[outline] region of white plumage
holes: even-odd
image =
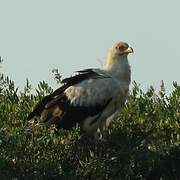
[[[67,129],[73,126],[78,122],[80,125],[83,131],[89,134],[97,135],[97,130],[103,131],[108,125],[111,118],[113,114],[123,106],[127,98],[129,88],[131,72],[127,57],[128,54],[133,52],[133,49],[129,47],[127,43],[121,42],[115,44],[108,52],[106,63],[103,69],[88,69],[81,71],[77,71],[80,73],[73,77],[68,78],[63,81],[64,85],[57,90],[52,94],[44,98],[35,108],[33,112],[29,115],[28,120],[36,116],[43,114],[45,121],[49,121],[57,125],[58,128],[63,128]]]

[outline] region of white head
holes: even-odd
[[[111,47],[113,48],[110,48],[108,53],[112,54],[111,55],[111,58],[118,58],[118,59],[123,56],[127,56],[129,53],[133,53],[133,51],[132,47],[128,47],[130,46],[126,43],[124,42],[119,42],[115,44]]]
[[[131,71],[130,73],[130,68],[127,57],[129,53],[133,53],[133,50],[127,43],[123,42],[119,42],[111,46],[113,47],[109,49],[107,59],[106,64],[104,68],[114,74],[117,78],[121,80],[129,83],[130,81]]]
[[[127,57],[129,53],[133,53],[133,51],[132,47],[128,47],[130,46],[126,43],[124,42],[119,42],[115,44],[109,49],[108,53],[107,60],[105,67],[106,65],[106,68],[110,68],[114,65],[121,63],[121,61],[126,61],[127,59]]]

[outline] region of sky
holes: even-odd
[[[52,69],[57,68],[64,78],[71,75],[74,71],[92,67],[101,68],[105,61],[108,48],[109,48],[116,42],[121,41],[125,41],[134,49],[135,53],[129,56],[129,62],[131,66],[132,74],[132,79],[141,84],[142,89],[146,89],[151,85],[158,89],[161,80],[164,80],[167,91],[172,91],[172,81],[180,82],[180,44],[179,46],[180,38],[180,1],[178,0],[133,0],[106,0],[93,0],[89,1],[85,0],[25,0],[0,0],[0,55],[4,60],[0,71],[7,75],[14,80],[17,86],[21,88],[25,85],[27,77],[35,88],[38,82],[44,80],[50,84],[54,88],[58,87],[53,79]]]

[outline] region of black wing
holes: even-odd
[[[56,90],[51,94],[44,97],[35,107],[33,111],[34,112],[31,112],[27,118],[29,120],[35,117],[36,116],[41,116],[42,113],[46,122],[47,121],[55,124],[59,127],[68,128],[72,126],[77,122],[81,121],[85,118],[89,116],[93,116],[101,112],[106,107],[110,100],[109,100],[103,105],[97,105],[93,107],[76,107],[72,106],[65,96],[64,91],[70,86],[74,85],[83,81],[84,80],[91,78],[108,78],[104,76],[104,75],[97,72],[92,69],[85,69],[87,70],[78,71],[77,70],[78,74],[69,78],[62,80],[63,86],[62,86]]]
[[[94,106],[74,106],[68,101],[66,95],[59,97],[56,98],[46,105],[47,110],[46,115],[46,119],[45,121],[51,124],[55,124],[58,129],[61,128],[68,129],[74,126],[76,123],[81,122],[86,118],[88,117],[97,115],[97,117],[99,117],[104,109],[109,103],[111,100],[110,98],[105,104],[101,105],[102,104],[97,104]],[[96,122],[96,116],[95,119],[94,118],[93,123]]]

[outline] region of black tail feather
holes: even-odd
[[[46,96],[37,104],[32,112],[28,115],[27,120],[29,120],[33,118],[35,116],[40,116],[45,107],[46,104],[51,100],[52,100],[52,95],[48,95]]]

